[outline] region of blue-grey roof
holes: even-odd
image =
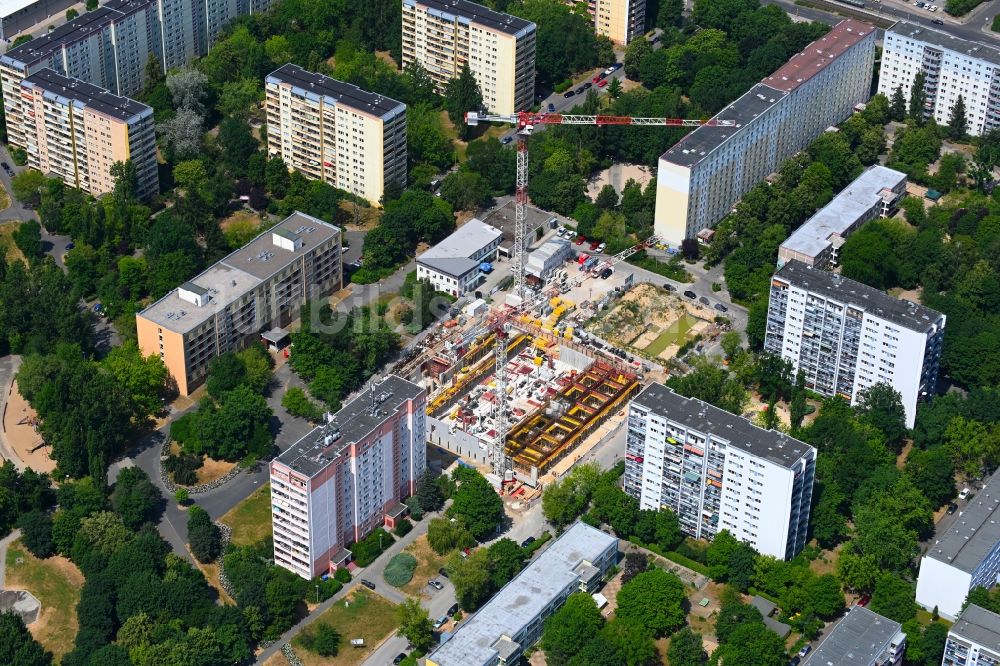
[[[949,632],[949,636],[968,643],[973,643],[988,649],[995,655],[1000,656],[1000,615],[973,604],[970,604],[961,614]]]
[[[43,91],[45,96],[53,98],[61,104],[69,105],[74,102],[77,107],[82,107],[125,122],[154,114],[152,108],[127,97],[116,95],[105,89],[82,80],[64,76],[49,68],[44,68],[22,80],[21,87],[32,88],[36,87]]]
[[[950,529],[929,548],[925,555],[968,573],[974,572],[986,557],[1000,542],[1000,484],[1000,474],[994,474],[979,493],[968,503]]]
[[[450,21],[456,21],[468,25],[471,21],[494,30],[519,37],[535,29],[535,24],[524,19],[505,13],[499,12],[469,0],[403,0],[404,4],[412,7],[421,6],[427,8],[429,13],[439,18]]]
[[[401,102],[383,95],[366,91],[355,85],[337,80],[324,75],[308,71],[294,64],[288,63],[277,69],[266,77],[266,83],[286,83],[307,97],[312,96],[315,101],[324,97],[335,103],[388,120],[406,112],[406,106]]]
[[[885,652],[895,637],[900,633],[901,625],[864,607],[853,606],[816,650],[803,662],[802,666],[872,666],[876,659]]]
[[[456,277],[460,277],[478,268],[481,262],[471,258],[501,237],[502,231],[475,218],[467,222],[446,238],[419,256],[416,261],[437,272]]]

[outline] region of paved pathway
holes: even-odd
[[[19,529],[15,529],[8,535],[2,539],[0,539],[0,590],[5,589],[5,569],[8,547],[12,543],[22,535]]]
[[[0,456],[5,460],[11,460],[19,470],[24,470],[24,464],[16,454],[6,438],[2,422],[11,388],[12,383],[17,373],[22,359],[17,355],[0,356]]]

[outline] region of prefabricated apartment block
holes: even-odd
[[[942,662],[942,666],[1000,666],[1000,615],[971,603],[961,614],[948,633]]]
[[[493,113],[508,114],[529,109],[535,101],[535,24],[509,14],[498,12],[468,0],[402,0],[402,63],[404,68],[415,62],[422,66],[434,82],[438,92],[443,93],[449,81],[458,77],[466,63],[479,86],[485,107]]]
[[[779,168],[783,161],[805,148],[823,131],[848,117],[856,105],[868,100],[873,68],[876,32],[874,26],[848,18],[791,58],[787,63],[717,114],[715,119],[735,121],[736,126],[702,126],[695,129],[660,157],[658,166],[654,231],[666,242],[676,245],[713,226],[729,213],[741,197]]]
[[[156,354],[163,360],[181,395],[187,395],[205,380],[211,360],[224,353],[240,349],[259,339],[262,332],[287,324],[294,318],[305,301],[338,290],[342,286],[341,229],[302,212],[295,213],[146,308],[136,315],[139,346],[144,355]]]
[[[640,509],[669,509],[677,514],[682,532],[692,537],[711,540],[720,530],[728,530],[733,536],[754,546],[759,553],[789,560],[805,546],[815,470],[816,449],[783,433],[759,428],[746,419],[694,398],[686,398],[659,384],[651,384],[632,400],[628,413],[626,447],[625,491],[640,501]]]
[[[405,509],[399,502],[415,492],[416,484],[426,467],[425,393],[424,388],[392,374],[358,395],[339,411],[284,452],[270,464],[271,499],[275,563],[305,578],[329,573],[350,561],[349,546],[400,515]]]
[[[269,157],[281,157],[288,167],[313,180],[317,179],[366,199],[373,205],[380,205],[386,185],[394,183],[404,188],[407,181],[406,104],[320,74],[309,72],[294,64],[286,64],[268,75],[265,80],[267,121],[267,141]]]

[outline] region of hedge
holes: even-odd
[[[402,587],[411,581],[418,561],[411,555],[407,553],[399,553],[391,559],[383,574],[385,581],[389,584],[395,587]]]

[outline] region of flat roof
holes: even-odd
[[[855,605],[851,607],[834,629],[811,655],[806,658],[802,666],[870,666],[886,649],[892,640],[901,630],[900,624],[864,607]]]
[[[275,226],[263,232],[248,243],[185,283],[206,289],[210,295],[210,303],[201,307],[181,299],[176,288],[138,314],[168,330],[183,334],[212,318],[218,310],[225,307],[280,271],[297,258],[340,233],[339,227],[297,211]],[[276,229],[283,229],[300,235],[304,241],[300,250],[290,251],[274,244],[272,236]]]
[[[580,578],[573,570],[583,561],[593,562],[611,546],[617,546],[618,538],[580,522],[576,522],[568,529],[478,611],[457,628],[447,641],[427,657],[439,666],[461,666],[490,663],[499,651],[494,645],[504,636],[513,638],[529,623],[542,614],[543,610],[564,590]],[[530,646],[520,645],[522,651]]]
[[[31,6],[39,2],[41,0],[0,0],[0,17],[6,18],[21,10]]]
[[[505,13],[499,12],[468,0],[403,0],[405,5],[426,7],[447,20],[456,20],[466,19],[465,23],[471,21],[496,31],[517,36],[535,28],[535,24],[524,19]]]
[[[348,447],[358,442],[394,415],[409,400],[416,399],[425,389],[396,375],[389,375],[374,385],[375,410],[372,409],[372,391],[364,391],[360,393],[337,412],[329,423],[316,427],[276,458],[276,461],[305,476],[311,478],[322,471]]]
[[[790,92],[809,80],[853,46],[875,31],[874,26],[852,19],[847,19],[840,22],[826,34],[808,45],[800,52],[794,55],[781,67],[771,75],[761,81],[774,88]]]
[[[977,644],[988,649],[995,654],[1000,654],[1000,615],[971,603],[961,614],[948,633],[952,636],[964,641]]]
[[[861,217],[881,201],[883,190],[893,188],[906,181],[906,174],[880,165],[874,165],[866,170],[827,204],[810,218],[782,243],[781,247],[815,258],[830,246],[830,238],[835,235],[842,236]]]
[[[265,77],[267,83],[287,83],[307,96],[312,95],[317,99],[321,96],[330,98],[337,104],[341,104],[356,110],[382,118],[398,115],[405,112],[406,106],[401,102],[383,95],[366,91],[355,85],[343,82],[321,74],[310,72],[289,62]]]
[[[782,432],[760,428],[748,420],[695,398],[688,398],[661,384],[653,383],[648,386],[634,398],[632,402],[662,416],[704,433],[709,433],[727,441],[729,445],[782,467],[789,468],[809,453],[816,454],[813,447]]]
[[[62,103],[76,102],[88,109],[125,122],[144,115],[151,115],[153,112],[151,107],[126,97],[116,95],[105,89],[79,79],[66,77],[49,68],[44,68],[22,80],[21,85],[25,87],[37,87],[45,91],[47,96],[53,96]]]
[[[501,206],[493,208],[476,218],[503,232],[504,241],[513,241],[516,212],[516,206],[514,200],[510,200]],[[553,218],[558,219],[556,215],[547,212],[529,204],[525,208],[525,217],[529,236],[538,228]]]
[[[61,49],[63,45],[82,40],[99,31],[111,23],[114,18],[122,16],[120,11],[102,6],[93,11],[86,12],[75,18],[59,26],[54,30],[44,35],[36,37],[9,51],[3,56],[4,60],[22,63],[29,66],[49,57]]]
[[[913,302],[896,298],[880,290],[834,273],[810,266],[798,260],[791,260],[783,265],[774,275],[775,279],[783,280],[794,286],[820,294],[827,298],[849,305],[908,329],[925,333],[943,319],[942,314],[927,307]]]
[[[942,536],[926,551],[925,556],[950,565],[964,572],[972,573],[1000,541],[1000,479],[1000,474],[994,474],[982,489],[964,508],[949,530]]]
[[[1000,50],[991,44],[962,39],[928,26],[919,25],[904,21],[899,21],[885,32],[919,41],[941,49],[956,52],[972,58],[977,58],[995,65],[1000,65]]]
[[[502,236],[502,232],[495,227],[474,218],[468,221],[447,237],[416,258],[418,262],[438,272],[455,277],[460,277],[479,267],[481,260],[475,260],[471,258]]]

